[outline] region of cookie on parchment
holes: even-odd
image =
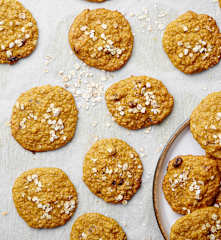
[[[201,102],[194,110],[191,115],[190,122],[190,129],[194,137],[204,150],[210,155],[216,158],[221,158],[221,104],[220,106],[221,98],[221,91],[219,92],[215,92],[210,94],[205,98]]]
[[[36,168],[27,171],[21,174],[16,180],[13,187],[12,191],[14,203],[19,214],[30,227],[37,228],[52,228],[63,225],[71,218],[75,211],[77,206],[77,193],[74,186],[65,173],[61,169],[55,168]]]
[[[213,204],[219,191],[220,181],[220,175],[217,163],[214,159],[204,156],[200,156],[186,155],[184,156],[178,156],[171,160],[168,165],[167,172],[165,176],[162,184],[164,195],[167,201],[173,210],[178,213],[183,214],[188,214],[199,208],[210,206]]]
[[[13,64],[22,58],[26,57],[32,53],[36,47],[38,38],[38,30],[36,21],[33,17],[29,10],[25,9],[23,5],[19,2],[15,0],[0,0],[0,63],[4,63]]]
[[[211,17],[207,15],[203,14],[198,14],[192,11],[188,11],[169,24],[166,29],[163,38],[163,45],[164,49],[174,66],[184,73],[189,74],[200,72],[209,68],[215,65],[219,62],[220,58],[221,50],[221,36],[220,31],[217,25],[215,20]]]
[[[90,66],[103,70],[110,71],[114,71],[119,69],[124,66],[130,57],[132,52],[134,39],[129,22],[126,19],[121,13],[117,11],[113,11],[106,9],[97,9],[91,10],[87,9],[78,15],[71,26],[69,33],[69,42],[72,49],[75,53],[79,59],[80,59]]]
[[[145,76],[130,76],[132,77],[120,81],[114,84],[107,89],[105,96],[107,106],[115,121],[120,125],[126,128],[131,129],[138,129],[147,127],[151,125],[160,123],[171,113],[174,103],[173,97],[172,96],[162,82],[156,79]]]
[[[173,225],[171,229],[170,236],[170,240],[208,240],[216,240],[221,239],[221,209],[213,207],[209,207],[205,208],[199,209],[188,215],[182,217],[176,221]]]
[[[127,239],[126,235],[121,227],[114,219],[110,218],[98,213],[87,213],[77,218],[72,227],[71,236],[70,235],[70,240],[80,240],[84,239],[97,240],[125,240]]]
[[[107,202],[127,204],[127,201],[130,200],[137,191],[141,184],[141,180],[143,172],[143,168],[142,163],[136,151],[130,146],[125,142],[119,139],[112,138],[106,139],[98,140],[90,149],[86,155],[83,166],[83,180],[91,191],[93,193]]]
[[[78,111],[77,110],[74,99],[71,93],[61,87],[57,86],[46,85],[39,87],[35,87],[20,95],[13,109],[11,120],[11,131],[13,136],[20,145],[26,149],[35,152],[40,152],[54,150],[61,147],[71,141],[74,135],[77,122]]]

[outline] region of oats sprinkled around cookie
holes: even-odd
[[[217,163],[214,159],[208,157],[202,156],[197,156],[188,155],[184,156],[178,156],[173,159],[169,162],[167,172],[164,178],[163,183],[163,189],[165,197],[168,202],[174,211],[181,214],[188,214],[199,208],[210,206],[213,204],[219,190],[220,184],[220,176]]]
[[[117,222],[113,219],[97,213],[87,213],[77,218],[77,220],[73,223],[70,239],[73,240],[93,239],[100,240],[127,240],[127,239],[126,235],[123,230]]]
[[[107,202],[116,203],[121,203],[126,206],[128,200],[130,200],[140,187],[143,170],[142,163],[138,155],[135,150],[122,140],[116,139],[103,139],[97,141],[89,150],[85,157],[83,169],[83,179],[87,186],[93,193]]]
[[[13,64],[22,58],[26,57],[32,53],[36,47],[38,38],[38,31],[37,24],[31,13],[26,9],[25,9],[21,3],[16,0],[1,0],[0,3],[0,59],[0,63],[4,63]]]
[[[47,85],[40,87],[35,87],[24,93],[19,97],[13,109],[11,121],[11,128],[12,134],[19,144],[20,144],[26,149],[31,151],[38,152],[53,150],[61,147],[67,143],[73,138],[75,131],[77,120],[78,111],[77,110],[74,99],[70,92],[58,86],[54,87]]]
[[[77,205],[77,194],[74,186],[69,179],[65,173],[61,170],[57,168],[35,168],[37,169],[32,169],[25,172],[19,177],[15,181],[12,192],[15,205],[19,214],[30,227],[37,228],[52,228],[63,225],[69,220],[74,213],[76,209]]]
[[[214,19],[208,15],[202,14],[197,14],[191,11],[188,11],[169,24],[166,29],[163,38],[163,45],[164,49],[174,66],[185,73],[190,74],[203,71],[215,65],[219,62],[220,58],[221,48],[221,37],[219,29]]]
[[[125,65],[131,55],[133,47],[133,36],[130,25],[123,15],[117,11],[113,11],[105,9],[101,9],[89,10],[87,9],[77,16],[72,25],[69,32],[69,41],[72,49],[79,58],[83,61],[90,66],[100,69],[108,71],[114,71],[119,69]]]
[[[213,207],[209,207],[205,208],[199,209],[190,214],[180,218],[173,225],[171,229],[170,238],[172,240],[195,239],[199,240],[203,239],[207,240],[219,240],[221,237],[221,209],[220,209]]]
[[[105,96],[107,107],[117,123],[122,126],[129,129],[138,129],[147,127],[161,122],[169,115],[172,110],[173,106],[173,97],[169,93],[164,85],[158,80],[145,76],[141,76],[137,77],[131,76],[130,78],[120,81],[114,84],[107,89]]]

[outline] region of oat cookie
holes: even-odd
[[[73,225],[71,233],[70,240],[80,240],[84,239],[93,240],[125,240],[127,239],[126,235],[123,230],[117,222],[113,219],[97,213],[86,213],[78,218]]]
[[[171,112],[173,107],[174,101],[172,95],[168,91],[161,81],[145,76],[132,77],[120,81],[114,84],[108,88],[105,95],[107,107],[117,123],[122,126],[129,129],[138,129],[148,127],[148,126],[162,122]]]
[[[221,35],[218,27],[215,20],[211,17],[207,15],[203,14],[198,14],[192,11],[188,11],[169,24],[166,29],[163,38],[163,45],[164,49],[174,66],[178,68],[181,71],[187,74],[190,74],[203,71],[215,65],[219,62],[220,58],[221,48]]]
[[[38,38],[38,30],[36,21],[33,17],[29,10],[25,9],[23,5],[19,2],[15,0],[0,0],[0,63],[2,64],[4,63],[13,64],[22,58],[26,57],[32,53],[36,47]]]
[[[125,142],[121,140],[114,138],[106,139],[99,140],[92,146],[88,152],[85,157],[83,168],[83,179],[88,187],[93,193],[107,202],[127,204],[127,201],[130,200],[140,187],[143,170],[142,163],[136,151]]]
[[[87,9],[77,16],[71,26],[69,33],[69,40],[71,48],[80,59],[90,66],[103,70],[110,71],[114,71],[119,69],[124,66],[130,57],[132,52],[134,39],[129,22],[126,19],[121,13],[117,11],[113,11],[105,9],[97,9],[91,10]]]
[[[209,206],[213,204],[217,195],[219,191],[220,181],[220,174],[218,168],[217,162],[213,159],[205,156],[197,156],[188,155],[184,156],[178,156],[173,159],[169,162],[167,172],[164,178],[162,187],[166,199],[174,211],[181,214],[188,214],[199,208],[205,207]]]
[[[210,155],[216,158],[221,158],[221,107],[220,103],[221,99],[221,91],[219,92],[215,92],[210,94],[205,98],[201,102],[194,110],[191,115],[190,122],[190,129],[194,137],[204,150]]]
[[[61,169],[55,168],[36,168],[27,171],[21,174],[16,180],[13,187],[12,191],[14,203],[19,214],[30,227],[37,228],[52,228],[63,225],[71,218],[75,211],[77,206],[77,194],[74,186],[65,173]]]
[[[213,207],[209,207],[205,208],[199,209],[188,215],[182,217],[176,221],[173,225],[171,229],[170,236],[170,240],[216,240],[221,239],[221,209]]]
[[[20,145],[26,149],[35,152],[40,152],[54,150],[61,147],[69,142],[73,138],[75,131],[77,120],[78,111],[77,110],[74,99],[71,93],[64,89],[58,86],[45,85],[40,87],[35,87],[20,95],[13,109],[11,120],[11,131],[13,136]]]

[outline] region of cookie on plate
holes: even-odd
[[[205,207],[209,206],[213,204],[217,195],[219,191],[220,181],[220,174],[218,168],[217,162],[213,159],[205,156],[197,156],[187,155],[185,156],[178,156],[171,160],[168,165],[167,172],[164,178],[162,187],[163,187],[164,196],[174,211],[181,214],[188,214],[199,208]]]
[[[86,155],[83,166],[83,180],[91,191],[93,193],[107,202],[127,204],[127,201],[130,200],[140,187],[143,170],[142,163],[136,151],[130,146],[125,142],[119,139],[113,138],[98,140],[90,149]]]
[[[220,31],[217,25],[215,20],[211,17],[207,15],[203,14],[198,14],[192,11],[188,11],[169,24],[166,29],[163,38],[163,47],[169,58],[175,67],[186,74],[190,74],[203,71],[215,65],[219,62],[220,58],[221,50],[221,36]]]
[[[75,52],[76,56],[90,66],[103,70],[110,71],[114,71],[119,69],[124,66],[130,57],[132,52],[134,39],[129,22],[126,19],[121,13],[117,11],[113,11],[106,9],[97,9],[91,10],[87,9],[78,15],[71,26],[69,33],[69,40],[71,48]]]
[[[145,76],[130,76],[132,77],[120,81],[114,84],[107,89],[105,96],[107,106],[115,121],[121,126],[130,129],[138,129],[147,127],[151,125],[160,123],[170,114],[173,108],[174,103],[173,96],[169,93],[167,89],[162,82],[156,79]]]
[[[206,152],[208,154],[216,158],[221,158],[221,107],[220,103],[221,99],[221,91],[219,92],[215,92],[210,94],[205,98],[201,102],[194,110],[191,115],[190,122],[190,129],[193,135],[196,140]]]
[[[19,60],[29,55],[33,52],[36,47],[38,38],[38,30],[36,21],[33,17],[29,10],[26,9],[21,3],[16,0],[0,0],[0,62],[1,64],[5,63],[12,64],[16,63]]]
[[[170,240],[204,240],[216,240],[221,239],[221,209],[213,207],[209,207],[205,208],[199,209],[188,215],[182,217],[176,221],[173,225],[171,229],[170,236]]]
[[[97,213],[86,213],[78,218],[73,225],[71,233],[70,240],[94,239],[111,240],[125,240],[127,239],[126,235],[120,225],[113,219]]]
[[[71,218],[75,211],[77,206],[77,194],[74,186],[65,173],[61,169],[55,168],[36,168],[27,171],[21,174],[16,180],[13,187],[12,192],[14,203],[17,210],[19,214],[30,227],[37,228],[52,228],[63,225]]]
[[[74,99],[71,93],[64,89],[58,86],[45,85],[40,87],[35,87],[20,95],[13,109],[11,120],[11,131],[13,136],[22,147],[33,152],[40,152],[54,150],[61,147],[71,141],[74,135],[77,122],[78,111],[77,110]]]

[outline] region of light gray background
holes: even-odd
[[[1,89],[0,100],[0,212],[9,211],[7,216],[0,215],[0,240],[45,240],[53,238],[54,240],[69,239],[69,234],[73,223],[77,217],[86,212],[95,211],[114,218],[122,225],[126,232],[129,240],[161,240],[162,238],[155,220],[152,203],[152,180],[156,164],[161,150],[176,127],[188,117],[195,106],[199,103],[200,99],[209,93],[220,89],[221,83],[221,74],[219,65],[206,72],[190,76],[183,74],[173,67],[162,49],[161,40],[164,26],[180,14],[190,9],[202,13],[206,13],[214,17],[221,27],[221,14],[217,1],[208,0],[110,0],[100,4],[90,3],[83,0],[67,0],[63,1],[57,0],[22,0],[21,2],[32,12],[38,23],[40,34],[39,43],[34,53],[14,66],[0,65],[0,85]],[[81,63],[76,57],[70,54],[70,49],[67,38],[67,32],[71,23],[76,15],[86,8],[96,8],[99,7],[116,9],[125,13],[131,24],[135,37],[135,44],[133,54],[127,65],[121,70],[113,73],[112,78],[102,83],[105,89],[114,82],[125,78],[132,74],[137,75],[143,74],[157,78],[163,81],[175,98],[175,105],[173,113],[159,126],[154,126],[149,134],[144,134],[145,130],[131,131],[124,129],[113,123],[105,105],[104,101],[96,106],[87,110],[79,108],[79,120],[75,137],[72,142],[60,150],[44,153],[33,154],[20,147],[10,135],[10,130],[6,123],[10,120],[11,110],[18,96],[26,90],[37,85],[51,84],[64,86],[58,75],[59,70],[71,71],[75,63]],[[11,196],[11,188],[16,177],[29,168],[40,167],[44,166],[59,167],[65,171],[76,186],[79,196],[79,206],[74,216],[65,226],[51,230],[37,230],[29,228],[18,215],[13,204]],[[95,136],[104,137],[117,137],[126,141],[136,149],[141,154],[145,170],[141,189],[130,202],[127,206],[118,206],[107,204],[93,195],[87,188],[81,180],[82,174],[82,163],[85,154],[94,141]],[[142,14],[143,8],[147,8],[149,15],[149,22],[142,28],[143,22],[137,18]],[[94,81],[100,82],[105,73],[95,69],[88,70],[94,73]],[[46,67],[44,58],[48,55],[53,56],[53,61]],[[161,12],[166,9],[168,13],[166,17],[161,17]],[[99,124],[95,127],[91,126],[95,120]],[[77,101],[78,106],[82,99],[80,97]],[[110,128],[106,127],[108,123],[112,124]],[[45,73],[46,68],[49,72]]]

